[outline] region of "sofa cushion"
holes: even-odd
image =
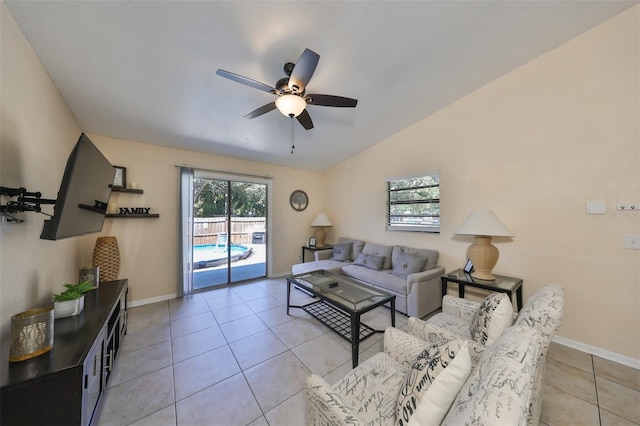
[[[313,374],[307,378],[306,389],[307,403],[313,406],[314,409],[322,412],[323,417],[333,424],[348,424],[358,418],[356,411],[344,401],[340,395],[334,391],[326,381],[317,375]]]
[[[383,264],[384,260],[384,256],[364,253],[360,253],[357,258],[352,265],[362,266],[371,269],[376,270],[380,270]]]
[[[471,333],[471,329],[469,321],[466,320],[457,316],[443,313],[438,313],[427,319],[428,323],[464,338],[475,341]]]
[[[407,295],[407,280],[396,276],[386,271],[378,271],[365,268],[354,264],[343,266],[341,269],[342,274],[361,281],[369,285],[371,285],[402,295]]]
[[[397,404],[397,426],[407,426],[410,420],[415,421],[413,416],[417,414],[418,407],[425,403],[429,406],[429,411],[437,408],[431,403],[424,400],[431,386],[435,384],[441,374],[453,365],[455,358],[461,353],[460,361],[454,367],[455,372],[452,376],[461,377],[462,375],[457,374],[458,366],[467,371],[463,378],[457,385],[455,379],[450,387],[455,388],[452,396],[450,392],[445,392],[444,402],[437,405],[444,405],[444,413],[439,416],[443,419],[450,406],[469,373],[471,366],[467,346],[465,342],[457,340],[443,340],[427,346],[418,356],[406,375],[403,383],[400,388]],[[443,384],[439,386],[442,391],[449,387]],[[446,376],[444,382],[449,383]],[[463,356],[466,351],[466,358]],[[428,415],[423,412],[423,416]]]
[[[513,324],[513,307],[509,297],[504,293],[492,293],[485,298],[472,322],[470,330],[473,340],[487,346],[492,344],[500,335],[505,330]]]
[[[360,253],[361,253],[365,243],[361,240],[357,240],[348,238],[340,237],[337,242],[338,245],[346,243],[352,243],[350,258],[351,261],[354,261]]]
[[[299,274],[306,273],[317,270],[323,270],[339,274],[341,267],[347,264],[347,263],[329,259],[324,260],[302,263],[292,265],[292,273],[295,275]]]
[[[371,243],[365,243],[361,253],[370,254],[384,256],[384,261],[382,265],[382,269],[391,269],[391,258],[393,246],[383,245]]]
[[[393,247],[391,261],[392,266],[400,254],[404,253],[421,256],[426,258],[427,260],[423,270],[428,270],[436,267],[439,259],[439,252],[436,250],[415,248],[401,245],[397,245]]]
[[[552,339],[562,322],[563,318],[564,294],[564,289],[560,286],[553,284],[546,284],[535,293],[527,302],[516,319],[514,325],[524,324],[539,330],[544,336],[542,343],[542,355],[546,354],[546,351]]]
[[[334,245],[331,259],[339,261],[346,261],[350,260],[351,252],[353,243],[349,242],[350,243],[338,244]]]
[[[411,254],[403,251],[392,261],[392,269],[391,273],[402,278],[406,278],[410,274],[420,272],[424,270],[424,267],[428,259],[417,254]]]
[[[475,424],[492,425],[526,425],[530,416],[529,407],[531,403],[537,377],[540,372],[541,364],[539,360],[541,333],[533,328],[525,326],[513,326],[504,332],[493,345],[486,349],[458,394],[442,424],[456,426],[470,423],[470,419],[475,419]]]
[[[376,425],[391,425],[395,422],[397,393],[400,386],[404,379],[407,370],[404,366],[389,355],[384,352],[380,352],[360,364],[331,387],[341,396],[343,401],[356,412],[361,423],[355,423],[351,424]]]

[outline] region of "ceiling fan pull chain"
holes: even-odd
[[[295,147],[294,142],[294,129],[293,114],[290,118],[291,124],[291,154],[295,153],[294,152]]]

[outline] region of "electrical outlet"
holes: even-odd
[[[627,204],[620,203],[616,204],[616,210],[619,211],[640,211],[640,205],[634,204]]]
[[[297,255],[297,260],[300,261],[301,259],[301,255]]]

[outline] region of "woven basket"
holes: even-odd
[[[118,278],[120,267],[120,258],[119,249],[116,237],[110,236],[97,238],[93,254],[93,266],[99,267],[100,274],[99,275],[100,282],[117,280]]]

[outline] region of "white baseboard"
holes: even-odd
[[[134,307],[141,306],[154,303],[175,299],[178,295],[174,293],[175,294],[171,294],[145,299],[137,300],[130,303],[129,307]]]
[[[176,293],[172,293],[174,294],[169,294],[155,297],[146,299],[137,300],[130,303],[128,307],[136,307],[145,305],[174,299],[178,297]],[[283,273],[279,273],[271,276],[268,278],[278,278],[285,277],[291,275],[291,272],[285,272]]]
[[[554,336],[553,341],[559,344],[591,354],[624,365],[637,369],[640,369],[640,360],[629,357],[586,344],[573,340],[558,336]]]

